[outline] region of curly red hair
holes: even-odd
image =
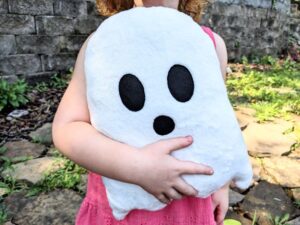
[[[127,10],[134,7],[134,0],[96,0],[96,3],[98,11],[101,15],[106,16],[110,16],[117,13],[121,11]],[[179,0],[178,10],[192,17],[196,22],[200,22],[201,18],[201,16],[209,0]]]

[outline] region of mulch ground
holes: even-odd
[[[7,118],[8,114],[15,109],[9,108],[5,109],[4,111],[0,112],[0,146],[8,141],[12,141],[21,139],[21,138],[30,140],[30,137],[28,135],[30,132],[35,130],[42,125],[47,122],[52,122],[59,103],[61,99],[65,89],[48,88],[50,89],[42,92],[33,89],[26,94],[26,96],[29,101],[26,105],[20,107],[17,109],[23,109],[29,111],[28,115],[24,116],[20,118]]]

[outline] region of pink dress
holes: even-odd
[[[122,221],[118,221],[113,217],[111,208],[110,208],[106,194],[105,188],[100,175],[90,172],[88,176],[88,182],[87,193],[78,213],[76,219],[76,225],[216,225],[213,212],[211,197],[203,199],[194,197],[186,197],[180,200],[174,200],[164,208],[158,211],[136,210],[132,210]],[[201,27],[211,38],[216,48],[215,40],[211,30],[207,27]]]

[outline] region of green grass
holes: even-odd
[[[86,170],[81,167],[73,162],[67,159],[64,159],[64,167],[53,173],[47,174],[45,178],[41,184],[47,191],[52,190],[56,188],[73,188],[78,184],[79,184],[81,179],[81,175],[85,174]]]
[[[6,193],[6,194],[10,194],[14,192],[18,192],[24,190],[26,190],[28,188],[27,184],[26,184],[22,182],[18,182],[11,177],[10,176],[6,176],[0,183],[0,188],[1,188],[5,189]]]
[[[256,110],[256,116],[259,122],[262,122],[275,119],[275,118],[282,117],[288,119],[291,114],[300,115],[300,64],[289,60],[281,61],[269,57],[265,57],[261,61],[263,68],[254,69],[250,67],[247,60],[243,59],[244,69],[242,76],[229,76],[227,80],[227,88],[230,101],[235,106],[244,106],[252,108]]]
[[[46,174],[45,175],[43,180],[39,183],[29,188],[27,194],[29,196],[35,195],[41,192],[46,191],[46,192],[59,188],[63,188],[77,190],[77,185],[80,183],[82,175],[86,173],[86,170],[73,162],[72,161],[65,158],[58,158],[58,160],[63,160],[63,162],[64,166],[58,170],[54,172]]]
[[[14,180],[11,176],[7,176],[3,178],[0,182],[0,187],[6,190],[6,194],[10,194],[14,192],[25,191],[27,192],[27,196],[31,196],[36,195],[42,192],[47,192],[56,189],[61,188],[72,189],[78,191],[76,186],[80,184],[82,175],[86,173],[86,170],[68,159],[63,157],[59,156],[56,158],[58,163],[64,165],[60,169],[54,172],[49,172],[44,175],[44,179],[40,182],[34,185],[30,185],[26,183],[19,181]],[[8,168],[12,168],[12,162],[9,160],[4,163],[4,167],[2,167],[2,171]]]
[[[46,92],[50,89],[64,89],[67,87],[72,76],[73,71],[72,68],[71,68],[68,73],[63,75],[61,74],[54,74],[54,75],[50,77],[49,82],[40,82],[34,85],[29,86],[30,91],[31,90],[35,90],[39,92]]]

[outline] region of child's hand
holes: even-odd
[[[222,223],[226,215],[228,209],[229,203],[229,183],[227,184],[213,194],[212,195],[213,208],[214,212],[215,220],[218,225]]]
[[[173,199],[181,199],[184,195],[189,196],[193,196],[197,195],[197,191],[190,185],[185,182],[181,177],[182,174],[200,174],[213,175],[213,169],[207,166],[192,162],[179,160],[170,155],[171,151],[179,150],[191,145],[193,141],[192,137],[188,136],[189,137],[176,138],[157,142],[146,146],[139,150],[141,154],[141,159],[140,170],[138,176],[137,184],[153,195],[163,203],[168,203]]]

